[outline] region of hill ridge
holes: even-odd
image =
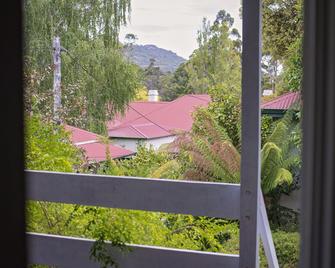
[[[131,61],[139,66],[144,69],[150,65],[150,59],[155,59],[155,66],[160,67],[161,71],[165,73],[170,72],[174,72],[178,67],[178,66],[187,60],[179,56],[173,51],[161,48],[153,44],[148,44],[144,45],[133,45],[124,52],[129,59]]]

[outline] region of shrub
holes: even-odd
[[[279,264],[280,268],[293,268],[298,267],[299,255],[299,234],[296,232],[289,232],[277,231],[272,233],[275,246]],[[267,264],[263,249],[261,252],[261,267],[268,267]]]

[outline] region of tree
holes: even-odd
[[[65,172],[73,172],[76,167],[80,167],[82,163],[82,156],[79,150],[74,146],[70,140],[69,135],[63,128],[62,126],[42,121],[39,117],[35,116],[33,117],[27,117],[25,121],[25,165],[27,169],[36,170],[43,170]]]
[[[123,111],[128,102],[132,100],[138,87],[139,81],[138,69],[124,58],[118,38],[120,26],[126,24],[130,9],[130,0],[96,0],[92,1],[80,0],[53,1],[49,0],[30,0],[25,2],[24,7],[26,21],[24,29],[26,39],[25,50],[25,57],[26,65],[25,72],[30,80],[29,74],[36,73],[44,78],[39,82],[35,84],[35,95],[29,97],[43,96],[45,99],[42,104],[33,106],[36,112],[44,115],[46,109],[51,110],[52,96],[52,73],[51,54],[52,50],[51,41],[54,36],[60,36],[63,49],[62,56],[62,91],[64,108],[67,112],[64,119],[75,125],[79,122],[73,122],[72,118],[83,118],[81,127],[89,128],[94,131],[103,132],[106,120],[113,116],[116,112]],[[70,95],[75,99],[81,99],[82,109],[78,109],[65,102]]]
[[[265,53],[270,53],[274,60],[282,60],[286,58],[289,47],[299,38],[302,36],[303,29],[302,8],[303,0],[265,0],[263,3],[263,40]]]
[[[172,75],[166,74],[166,75],[162,77],[162,90],[160,95],[162,96],[163,100],[168,101],[174,100],[180,96],[187,94],[194,93],[190,87],[189,84],[190,83],[189,79],[189,75],[186,69],[186,66],[183,62]]]
[[[240,43],[240,38],[237,30],[232,28],[233,20],[229,14],[222,10],[218,14],[216,19],[212,25],[205,18],[203,21],[202,29],[198,31],[198,42],[199,48],[193,52],[190,60],[186,64],[186,70],[189,76],[189,86],[193,92],[199,93],[208,92],[209,89],[215,87],[220,88],[227,92],[236,92],[240,91],[241,74],[240,47],[238,47]]]
[[[262,89],[271,89],[274,93],[276,92],[279,73],[279,61],[273,59],[270,54],[266,54],[268,55],[263,55],[262,60]]]
[[[282,84],[285,85],[281,87],[285,87],[285,91],[300,91],[302,88],[303,67],[302,60],[302,53],[303,55],[302,46],[302,38],[299,38],[289,47],[288,52],[288,58],[285,60],[284,65],[285,63],[285,68],[283,74],[283,79]]]
[[[279,93],[290,91],[297,91],[301,90],[302,67],[302,51],[301,42],[303,34],[303,13],[302,9],[303,5],[303,0],[265,0],[263,3],[263,31],[264,55],[267,60],[262,62],[269,68],[264,68],[264,76],[263,87],[268,88],[271,84],[277,88]],[[283,73],[278,72],[278,67],[283,68]]]
[[[213,24],[204,17],[202,24],[202,28],[198,31],[197,42],[198,40],[198,49],[195,50],[188,61],[180,66],[173,75],[172,77],[168,78],[164,86],[163,94],[164,98],[170,100],[182,95],[192,93],[208,93],[213,88],[226,92],[240,92],[241,78],[241,37],[237,30],[232,27],[234,19],[225,10],[220,10]]]
[[[130,47],[135,44],[136,40],[138,39],[137,36],[131,33],[127,33],[129,34],[126,34],[125,38],[126,42],[126,46],[130,46]]]
[[[162,78],[163,74],[161,71],[159,66],[155,66],[156,59],[152,58],[151,57],[149,66],[144,70],[145,81],[146,87],[149,90],[155,90],[160,91],[162,87],[161,80],[161,76]]]

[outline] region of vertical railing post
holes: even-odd
[[[239,268],[254,268],[258,267],[259,236],[258,235],[258,206],[260,183],[260,91],[261,75],[260,71],[261,53],[261,0],[243,0],[243,44],[242,67],[242,149],[241,172],[240,233],[240,259]]]

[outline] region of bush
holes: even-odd
[[[298,267],[299,255],[299,250],[300,240],[299,233],[295,232],[289,232],[277,231],[272,233],[278,259],[279,265],[282,268],[291,268]],[[268,267],[267,264],[265,255],[263,249],[261,252],[261,267]]]

